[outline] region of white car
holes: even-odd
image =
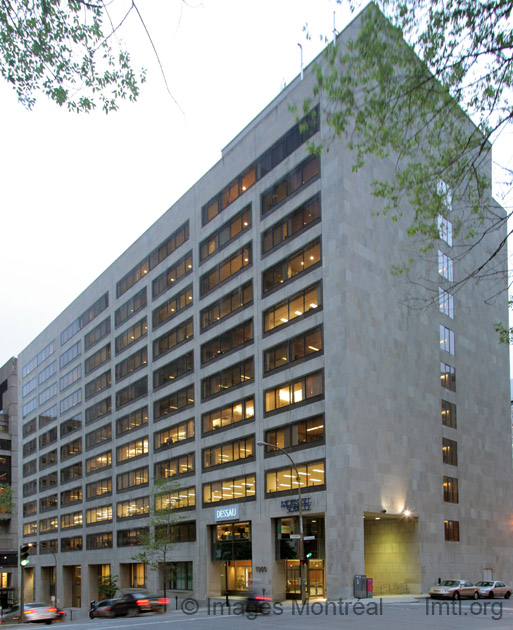
[[[495,580],[496,581],[490,580],[492,581],[480,581],[476,583],[476,587],[479,589],[479,593],[480,597],[486,598],[503,597],[506,599],[510,598],[512,592],[512,588],[506,585],[504,582]]]
[[[38,602],[32,603],[24,603],[24,622],[44,623],[49,624],[59,619],[59,615],[57,609],[46,604]],[[5,613],[2,618],[2,622],[15,621],[19,621],[20,617],[20,607],[18,603]]]
[[[479,599],[479,591],[477,586],[473,585],[470,581],[457,579],[452,579],[450,580],[444,580],[429,590],[429,594],[431,598],[448,598],[457,600],[461,598],[468,598]]]

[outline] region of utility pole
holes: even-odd
[[[20,615],[19,624],[23,623],[24,619],[24,573],[25,567],[29,564],[29,560],[30,550],[34,543],[25,543],[20,546],[19,555],[20,577]]]

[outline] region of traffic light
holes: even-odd
[[[305,565],[309,559],[313,558],[317,551],[317,540],[304,540],[303,545],[303,560]]]
[[[29,564],[29,560],[30,550],[32,545],[28,544],[24,544],[20,546],[20,565],[21,567],[25,567]]]

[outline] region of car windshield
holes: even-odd
[[[458,586],[459,584],[459,582],[454,580],[445,580],[440,583],[440,586]]]
[[[493,582],[487,581],[481,581],[477,582],[476,586],[485,587],[489,587],[493,586]]]

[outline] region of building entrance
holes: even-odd
[[[325,571],[324,560],[318,559],[316,560],[307,560],[305,573],[306,579],[306,595],[310,598],[315,598],[324,597],[325,593]],[[301,595],[300,578],[300,565],[298,560],[288,560],[286,563],[286,599],[300,599]]]
[[[242,561],[229,561],[224,563],[223,571],[221,579],[222,581],[222,591],[224,592],[228,591],[229,594],[244,593],[250,590],[252,579],[252,560],[244,560]]]
[[[364,513],[365,574],[373,580],[374,596],[394,594],[421,593],[420,562],[420,551],[418,535],[418,519],[410,516]]]

